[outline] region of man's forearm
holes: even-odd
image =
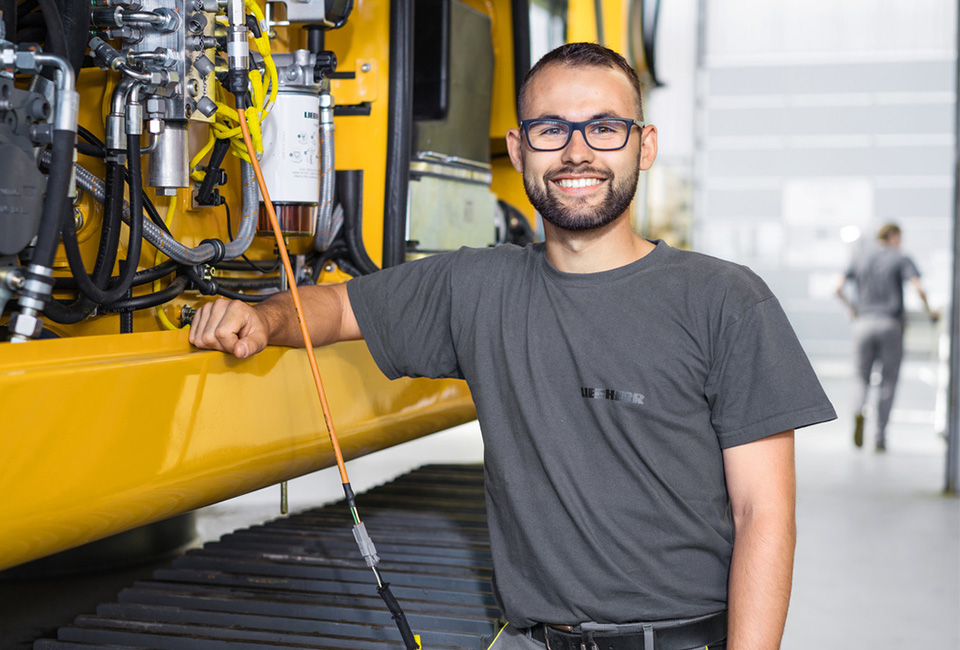
[[[321,285],[298,287],[301,302],[304,312],[311,340],[314,346],[322,346],[342,340],[341,326],[343,318],[343,306],[340,292],[346,289],[341,285]],[[266,324],[269,344],[294,347],[303,347],[304,343],[291,292],[287,291],[277,294],[254,307]]]
[[[728,650],[777,650],[780,646],[790,597],[796,536],[795,521],[792,512],[766,513],[762,515],[746,515],[742,521],[738,521],[729,582],[729,623]]]

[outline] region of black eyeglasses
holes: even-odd
[[[595,150],[604,151],[618,150],[624,148],[634,125],[642,129],[644,124],[636,120],[625,118],[601,118],[578,122],[556,119],[530,119],[521,121],[520,125],[531,148],[537,151],[557,151],[566,147],[575,131],[580,131],[589,147]]]

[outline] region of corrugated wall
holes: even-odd
[[[832,358],[849,356],[849,325],[832,292],[838,274],[859,245],[873,239],[876,228],[885,221],[898,221],[904,230],[904,249],[916,257],[933,302],[945,307],[949,293],[955,144],[956,3],[948,0],[827,2],[819,1],[712,0],[701,4],[703,28],[698,70],[694,177],[693,248],[749,265],[761,274],[779,295],[808,351],[813,357]],[[908,306],[918,306],[912,294]]]

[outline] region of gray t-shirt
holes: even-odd
[[[856,309],[857,316],[879,316],[900,319],[904,317],[903,296],[903,283],[921,275],[912,259],[902,254],[895,246],[880,245],[853,261],[846,271],[846,278],[854,282],[857,288]]]
[[[535,623],[624,622],[697,616],[724,609],[734,530],[724,478],[721,450],[783,431],[832,419],[836,416],[778,303],[763,282],[748,269],[658,242],[654,252],[627,266],[598,274],[567,274],[548,264],[542,244],[461,250],[405,264],[348,282],[348,294],[373,358],[387,376],[463,377],[470,385],[483,435],[488,515],[495,574],[494,589],[507,619],[521,628]]]

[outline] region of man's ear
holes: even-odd
[[[657,130],[655,126],[651,125],[646,125],[640,133],[641,143],[640,169],[645,171],[651,167],[657,155]]]
[[[514,167],[518,172],[523,173],[523,161],[521,147],[521,135],[519,129],[513,128],[507,131],[506,136],[506,143],[509,156]]]

